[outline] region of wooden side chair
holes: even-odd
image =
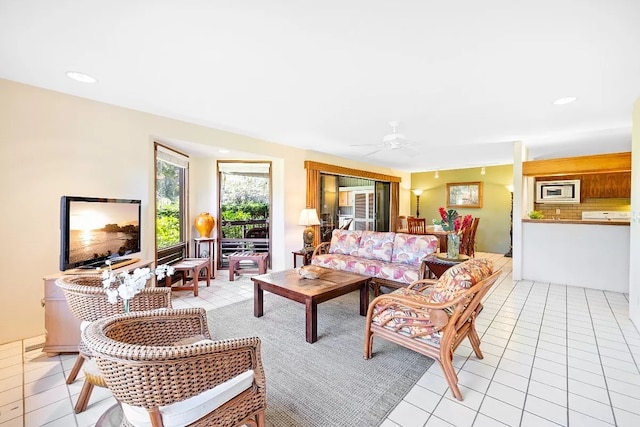
[[[480,219],[481,218],[475,217],[474,217],[471,228],[470,245],[470,252],[468,255],[472,257],[475,256],[475,241],[476,233]]]
[[[124,309],[123,302],[119,297],[117,304],[111,304],[103,287],[101,275],[82,275],[80,276],[64,276],[56,281],[56,285],[63,291],[71,312],[75,317],[81,321],[80,330],[85,329],[88,325],[97,320],[111,315],[123,313]],[[78,348],[79,354],[66,381],[67,385],[74,382],[80,370],[84,368],[85,380],[74,409],[76,413],[83,412],[86,408],[95,385],[104,387],[103,379],[100,372],[92,362],[84,363],[91,360],[91,352],[81,338]],[[145,288],[130,300],[130,311],[148,310],[171,307],[171,288]]]
[[[426,219],[422,218],[407,217],[408,231],[409,234],[426,234]]]
[[[426,279],[416,281],[407,287],[374,298],[368,309],[365,328],[364,359],[372,358],[374,337],[380,337],[439,361],[454,397],[459,400],[463,399],[458,384],[458,378],[452,363],[453,353],[464,339],[468,338],[477,357],[482,360],[483,356],[480,347],[481,342],[475,327],[476,316],[480,309],[482,299],[500,275],[500,271],[493,272],[493,264],[485,259],[475,258],[454,266],[445,272],[437,281]]]
[[[398,216],[397,219],[396,227],[397,227],[396,231],[405,233],[408,232],[408,226],[407,217],[405,216]]]
[[[462,230],[462,235],[460,241],[460,254],[467,255],[471,257],[472,250],[471,249],[471,235],[472,229],[471,225]]]
[[[202,308],[190,308],[147,311],[116,315],[94,322],[83,331],[83,338],[102,372],[107,386],[121,405],[124,418],[122,425],[133,426],[244,426],[265,427],[266,392],[264,372],[261,357],[261,341],[256,336],[213,341],[208,329],[206,311]]]

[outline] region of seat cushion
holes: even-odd
[[[353,256],[338,254],[322,254],[314,256],[310,264],[322,267],[359,274],[366,276],[394,281],[408,285],[414,281],[420,279],[420,271],[419,266],[397,263],[393,263]]]
[[[188,425],[205,416],[253,385],[254,375],[254,370],[249,370],[211,389],[182,401],[171,404],[160,408],[164,427],[176,427]],[[151,427],[151,423],[149,415],[145,408],[130,405],[122,403],[123,412],[128,422],[137,427]]]
[[[419,338],[435,346],[439,346],[441,336],[440,329],[447,324],[449,316],[442,310],[419,310],[397,303],[392,302],[388,299],[381,303],[376,305],[373,312],[372,321],[375,324],[412,338]],[[415,302],[419,304],[421,302],[425,303],[429,302],[429,296],[417,292],[411,289],[405,288],[399,288],[387,296],[398,295],[411,298]]]
[[[493,263],[486,259],[475,258],[456,265],[446,271],[437,281],[429,295],[431,302],[442,303],[453,300],[459,293],[468,289],[472,286],[489,276],[493,273]]]

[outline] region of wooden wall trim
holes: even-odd
[[[401,178],[399,177],[376,173],[374,172],[355,169],[310,161],[305,161],[304,164],[305,169],[314,169],[323,172],[339,175],[352,176],[372,179],[373,180],[388,182],[401,182]]]
[[[523,176],[539,176],[562,175],[592,173],[627,172],[631,171],[631,152],[618,153],[584,156],[543,160],[525,161],[522,165],[522,172]]]

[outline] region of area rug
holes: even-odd
[[[305,308],[302,304],[265,292],[264,297],[264,316],[260,318],[253,317],[253,299],[244,301],[207,312],[210,330],[215,339],[221,339],[246,336],[259,336],[262,343],[262,358],[265,371],[267,394],[266,425],[272,427],[378,426],[401,400],[431,364],[433,360],[382,339],[374,339],[374,356],[366,361],[363,356],[365,317],[359,315],[358,291],[318,305],[318,341],[312,344],[305,342]]]

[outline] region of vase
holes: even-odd
[[[130,300],[128,299],[124,299],[123,302],[123,311],[125,314],[130,312]]]
[[[194,225],[196,229],[202,238],[209,238],[212,230],[213,230],[215,223],[214,218],[207,212],[203,212],[195,218]]]
[[[453,259],[457,259],[459,257],[460,243],[460,236],[456,233],[447,233],[447,258]]]

